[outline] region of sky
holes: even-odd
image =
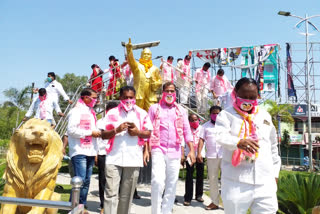
[[[278,43],[282,48],[281,53],[282,61],[285,61],[285,42],[305,42],[304,36],[299,34],[299,29],[293,29],[298,19],[276,15],[279,10],[289,11],[293,14],[299,16],[320,14],[320,0],[272,0],[266,1],[248,0],[244,1],[234,0],[225,1],[207,0],[190,1],[186,0],[140,1],[113,1],[97,0],[93,1],[73,0],[46,0],[32,0],[28,1],[6,0],[0,0],[0,92],[11,87],[21,89],[35,82],[36,87],[42,87],[48,72],[54,72],[61,77],[66,73],[89,76],[92,71],[90,67],[94,63],[100,65],[101,68],[108,68],[107,58],[111,55],[115,55],[122,62],[124,58],[124,50],[120,43],[131,38],[133,43],[139,43],[160,40],[160,45],[151,49],[154,57],[171,55],[177,58],[183,58],[191,49],[199,49],[257,45]],[[313,41],[320,41],[320,33],[316,33],[309,39]],[[320,28],[320,18],[315,18],[311,21]],[[7,99],[1,93],[0,104]],[[140,57],[140,51],[134,51],[136,58]],[[159,60],[153,63],[159,65]]]

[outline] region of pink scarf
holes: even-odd
[[[153,123],[153,127],[154,129],[151,135],[149,142],[151,146],[160,146],[160,103],[158,103],[158,107],[156,111],[155,116]],[[176,131],[177,140],[177,144],[181,144],[181,143],[183,139],[183,117],[178,105],[177,105],[176,101],[175,103],[173,103],[176,113],[175,127]],[[171,118],[165,118],[169,120]],[[160,102],[164,102],[163,103],[165,102],[161,100]]]
[[[199,141],[199,137],[198,135],[200,128],[199,130],[200,126],[199,126],[198,128],[194,130],[192,127],[191,129],[193,137],[193,141],[194,145],[193,143],[194,149],[194,151],[197,151]]]
[[[93,108],[90,108],[91,113],[93,116],[95,120],[95,124],[97,121],[96,114]],[[87,106],[81,98],[80,99],[79,98],[76,106],[80,105],[79,104]]]
[[[106,130],[111,131],[109,130],[113,130],[116,128],[113,124],[118,122],[119,116],[121,112],[121,108],[120,105],[118,105],[116,114],[109,114],[108,117],[108,121],[112,123],[106,125]],[[133,109],[135,112],[140,124],[140,129],[143,130],[146,122],[146,120],[144,117],[143,121],[139,112],[134,105]],[[106,151],[108,155],[111,151],[112,150],[115,138],[115,136],[114,136],[108,140]],[[138,136],[138,145],[140,146],[144,146],[145,142],[143,138],[139,138]],[[124,108],[123,110],[125,111]]]
[[[221,85],[224,89],[224,91],[227,91],[227,86],[226,88],[225,82],[222,76],[221,78],[219,75],[216,75],[216,77],[221,83]]]
[[[236,112],[241,116],[242,116],[243,120],[238,136],[239,138],[244,139],[250,138],[254,140],[257,140],[258,138],[256,134],[256,127],[253,121],[255,116],[258,112],[258,108],[253,107],[252,110],[251,114],[248,114],[248,112],[242,111],[236,104],[235,100],[237,99],[235,97],[236,95],[234,90],[231,95],[233,102],[233,106]],[[257,159],[258,155],[258,152],[254,153],[250,153],[244,150],[238,148],[233,152],[232,157],[232,165],[236,167],[237,166],[244,160],[251,162],[253,162]]]
[[[40,119],[42,120],[46,118],[46,109],[45,105],[46,95],[44,95],[44,97],[43,95],[41,99],[39,95],[40,105],[39,104],[40,111]]]

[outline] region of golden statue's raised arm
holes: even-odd
[[[137,72],[138,68],[138,64],[134,57],[133,53],[132,48],[131,38],[129,38],[129,42],[126,44],[127,56],[127,60],[131,70],[133,73],[133,75]]]

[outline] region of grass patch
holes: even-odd
[[[63,185],[57,184],[55,188],[55,192],[59,193],[61,196],[61,200],[67,202],[69,201],[71,191],[72,187],[71,185]],[[66,214],[70,211],[66,210],[59,210],[58,213],[61,214]]]

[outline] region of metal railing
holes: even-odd
[[[77,176],[76,176],[71,179],[72,190],[71,195],[71,202],[57,201],[44,200],[30,199],[24,198],[6,197],[0,196],[0,203],[3,204],[13,204],[32,207],[38,207],[53,208],[65,210],[70,210],[69,214],[82,214],[84,210],[84,208],[83,204],[79,204],[80,190],[81,187],[83,182],[81,178]]]

